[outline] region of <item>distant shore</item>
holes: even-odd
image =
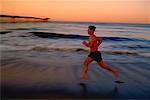
[[[46,17],[44,18],[35,17],[27,16],[20,16],[6,15],[0,15],[0,22],[13,22],[11,23],[20,22],[47,22],[51,19]]]

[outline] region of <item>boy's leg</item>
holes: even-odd
[[[116,77],[118,77],[118,71],[115,69],[114,69],[105,63],[104,63],[102,59],[101,61],[97,62],[99,66],[100,66],[105,69],[112,72],[112,74]]]
[[[83,71],[80,77],[80,79],[85,79],[88,71],[88,65],[94,60],[90,57],[87,57],[85,61],[84,62],[84,66]]]

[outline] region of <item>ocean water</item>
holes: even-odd
[[[150,24],[138,24],[116,23],[109,23],[77,22],[31,22],[25,23],[0,23],[1,27],[0,32],[1,30],[0,38],[1,36],[1,42],[0,49],[1,51],[18,50],[49,50],[77,51],[84,50],[88,50],[88,48],[82,45],[82,41],[86,41],[88,40],[87,27],[90,25],[94,25],[97,27],[95,33],[98,37],[101,37],[103,41],[99,49],[101,51],[112,53],[127,54],[134,54],[143,56],[150,57]],[[46,36],[44,37],[37,35],[37,33],[43,34]]]
[[[100,23],[78,22],[32,22],[28,23],[0,23],[1,27],[0,32],[0,45],[1,61],[2,79],[1,83],[2,91],[2,98],[27,98],[33,99],[29,97],[35,94],[35,98],[42,97],[47,99],[46,95],[50,98],[56,95],[56,96],[61,97],[64,93],[68,93],[69,99],[71,95],[77,97],[75,96],[99,97],[116,98],[147,99],[149,100],[150,96],[150,80],[149,82],[150,76],[149,71],[150,61],[150,24],[136,24],[114,23]],[[119,78],[126,83],[120,84],[114,84],[114,79],[110,72],[100,69],[96,63],[92,63],[89,67],[89,71],[88,75],[87,85],[78,85],[79,78],[85,57],[87,57],[88,53],[88,48],[82,45],[82,41],[88,41],[87,27],[90,25],[95,25],[97,28],[95,32],[97,36],[102,38],[102,43],[99,48],[102,53],[103,60],[109,65],[119,70]]]

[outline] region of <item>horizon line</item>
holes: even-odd
[[[105,22],[101,21],[69,21],[65,20],[67,21],[63,20],[52,20],[47,22],[72,22],[77,23],[75,22],[81,23],[79,22],[86,23],[112,23],[125,24],[150,24],[150,23],[140,23],[136,22],[138,23],[126,22],[107,22],[103,21]]]
[[[43,23],[54,22],[60,22],[73,23],[97,23],[95,24],[101,23],[105,23],[103,24],[107,23],[111,23],[114,24],[112,23],[119,24],[137,24],[146,25],[150,25],[150,23],[138,23],[124,22],[104,22],[96,21],[98,22],[92,21],[71,21],[57,20],[53,20],[49,21]],[[31,23],[29,22],[14,22],[17,23]],[[0,23],[13,23],[11,22],[1,22],[0,20]],[[39,21],[38,23],[40,23]],[[32,21],[32,23],[33,23],[33,22]]]
[[[112,21],[114,22],[108,21],[110,22],[106,21],[82,21],[78,20],[80,21],[66,20],[54,20],[51,18],[48,19],[52,19],[46,22],[75,22],[73,23],[77,22],[90,23],[114,23],[127,24],[150,24],[150,22],[146,23],[142,22],[144,23],[140,22],[141,23],[137,22],[119,22],[115,21],[117,22]],[[2,15],[6,16],[4,15],[9,16],[16,16],[19,17],[17,16],[24,17],[28,17],[30,16],[26,16],[14,15],[4,14],[0,14],[1,15]],[[35,17],[33,18],[38,18],[42,19],[42,17],[40,18],[41,17]],[[43,17],[44,18],[49,18],[47,17]],[[1,17],[1,16],[0,15],[0,17]]]

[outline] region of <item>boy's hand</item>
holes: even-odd
[[[83,41],[82,44],[86,46],[88,46],[88,43],[85,41]]]

